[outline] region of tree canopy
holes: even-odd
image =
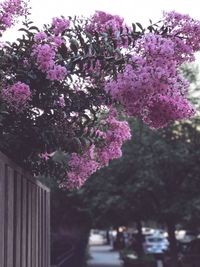
[[[19,0],[7,0],[0,5],[0,28],[1,34],[15,23],[16,19],[20,16],[24,16],[23,27],[18,30],[23,34],[13,43],[6,42],[1,44],[0,53],[0,73],[1,77],[0,94],[0,149],[35,175],[55,176],[60,187],[80,187],[90,175],[109,163],[111,159],[119,158],[122,154],[121,149],[123,142],[131,138],[129,126],[126,119],[120,121],[119,114],[139,119],[152,128],[161,128],[173,121],[188,118],[194,115],[195,110],[187,99],[188,84],[182,75],[179,69],[183,63],[193,61],[195,52],[199,51],[200,22],[189,17],[175,12],[164,13],[161,21],[155,24],[151,22],[147,28],[143,28],[140,23],[134,23],[130,27],[121,17],[98,11],[90,18],[70,17],[66,18],[62,17],[53,18],[51,23],[40,29],[29,20],[29,9],[25,1]]]

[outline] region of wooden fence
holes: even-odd
[[[0,267],[50,267],[50,190],[40,183],[32,178],[25,172],[0,152]]]

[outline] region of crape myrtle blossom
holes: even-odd
[[[41,42],[47,39],[48,36],[47,35],[45,32],[42,31],[37,33],[34,35],[34,41],[37,42]]]
[[[23,15],[27,13],[25,1],[21,0],[8,0],[1,3],[0,4],[0,32],[5,31],[6,29],[11,27],[14,23],[16,18]]]
[[[65,40],[60,36],[52,36],[47,39],[52,43],[52,46],[56,48],[56,49],[60,47],[61,45],[65,43]]]
[[[100,139],[99,143],[93,144],[88,148],[86,148],[82,154],[72,153],[71,157],[69,161],[69,170],[67,174],[67,187],[72,188],[76,187],[77,188],[81,187],[88,178],[90,176],[99,169],[109,164],[110,160],[116,159],[122,156],[122,151],[121,149],[124,142],[131,139],[131,131],[127,122],[125,121],[119,121],[116,117],[112,111],[106,119],[101,121],[100,125],[100,129],[96,131],[97,134]]]
[[[47,79],[52,80],[52,81],[57,80],[59,81],[64,79],[67,73],[67,72],[66,68],[60,65],[55,65],[52,69],[48,70],[47,75]]]
[[[69,188],[79,188],[84,184],[88,177],[92,175],[94,173],[99,169],[99,164],[96,160],[94,156],[94,151],[95,147],[93,144],[90,148],[85,150],[81,155],[76,153],[72,153],[69,162],[69,169],[70,169],[67,173],[67,181],[65,186]]]
[[[117,15],[112,15],[102,11],[96,11],[94,15],[93,15],[89,24],[87,25],[86,30],[89,32],[94,33],[96,30],[96,32],[100,32],[102,33],[108,31],[110,28],[113,32],[120,31],[120,29],[123,25],[124,21],[125,20]]]
[[[151,103],[149,103],[147,113],[148,114],[143,116],[143,121],[147,124],[151,126],[153,128],[160,128],[167,125],[168,124],[172,121],[177,120],[179,120],[192,117],[195,113],[195,111],[191,104],[184,98],[182,96],[178,95],[173,97],[161,95],[157,95],[159,96],[153,98]]]
[[[20,82],[18,82],[10,86],[8,86],[2,89],[1,93],[1,97],[8,105],[11,109],[16,111],[17,112],[21,112],[25,109],[28,102],[31,98],[31,92],[29,87],[27,84]]]
[[[53,18],[52,22],[52,26],[54,34],[57,35],[62,34],[65,30],[69,28],[70,24],[70,21],[67,19],[63,17],[61,18],[55,17],[57,18]]]
[[[54,59],[56,54],[54,49],[52,48],[50,44],[39,44],[34,47],[32,54],[32,56],[36,56],[36,60],[38,65],[38,70],[39,68],[42,72],[46,72],[54,67],[55,64]]]
[[[117,79],[106,82],[105,89],[111,95],[113,99],[119,101],[123,106],[128,115],[138,117],[143,119],[143,121],[153,128],[158,128],[166,126],[168,123],[178,119],[190,118],[195,113],[193,107],[188,102],[184,96],[187,92],[189,84],[179,73],[178,69],[180,65],[180,59],[176,44],[173,39],[166,38],[156,34],[148,33],[136,42],[135,50],[129,63],[125,67],[123,73],[118,73]]]
[[[109,33],[115,41],[115,43],[119,46],[123,46],[127,47],[128,45],[128,40],[127,36],[128,32],[127,30],[129,29],[127,25],[124,23],[124,19],[117,15],[112,15],[108,13],[101,11],[96,11],[94,15],[91,18],[89,22],[86,26],[86,31],[92,34],[95,34],[95,32],[101,33],[102,34]],[[122,35],[123,37],[123,42],[122,39]]]
[[[32,56],[36,58],[37,66],[38,64],[38,69],[47,74],[46,78],[52,81],[59,81],[64,80],[67,74],[67,69],[63,66],[60,65],[56,63],[56,57],[58,50],[58,49],[65,41],[60,35],[67,29],[68,29],[70,25],[70,21],[63,17],[61,18],[53,18],[51,27],[54,35],[47,35],[47,33],[43,31],[39,32],[34,35],[34,39],[36,43],[33,47]]]
[[[56,55],[58,47],[60,47],[64,41],[61,37],[57,36],[52,37],[51,35],[49,38],[45,32],[38,32],[34,37],[35,40],[37,44],[36,43],[33,47],[32,56],[36,58],[37,66],[38,64],[38,69],[47,74],[46,78],[52,81],[60,81],[64,79],[66,77],[67,73],[67,69],[59,64],[56,63]]]
[[[39,154],[39,157],[45,161],[49,160],[50,156],[51,155],[47,152],[46,152]]]
[[[170,30],[170,37],[177,47],[176,51],[180,53],[179,54],[180,61],[183,61],[187,59],[192,61],[193,59],[194,61],[194,52],[196,52],[200,50],[200,21],[196,20],[192,18],[188,15],[184,15],[174,11],[170,12],[165,12],[164,15],[164,23]]]
[[[122,153],[121,148],[124,142],[131,139],[131,133],[130,128],[127,122],[125,121],[119,121],[113,113],[111,113],[108,117],[108,118],[102,121],[101,125],[107,128],[103,131],[98,131],[99,136],[102,138],[103,142],[98,146],[97,145],[96,151],[97,157],[101,166],[105,166],[108,165],[109,161],[115,159],[116,159],[122,156]]]

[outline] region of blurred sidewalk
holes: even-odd
[[[111,246],[91,246],[90,249],[90,253],[92,258],[93,259],[89,260],[88,265],[90,267],[119,267],[123,266],[120,263],[119,257],[119,253],[112,250]]]

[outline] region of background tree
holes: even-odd
[[[97,221],[100,225],[113,225],[117,222],[127,225],[134,221],[138,222],[152,220],[167,225],[170,244],[170,251],[174,266],[176,266],[177,256],[177,247],[175,235],[176,225],[180,224],[185,225],[188,219],[192,222],[200,215],[198,206],[199,196],[198,190],[199,186],[199,179],[198,175],[199,171],[199,149],[200,133],[196,126],[189,122],[175,124],[161,131],[153,132],[143,126],[143,128],[135,122],[132,122],[133,136],[132,140],[124,146],[123,156],[121,159],[111,163],[109,167],[90,179],[83,188],[83,198],[88,201],[88,205]],[[109,219],[113,217],[113,221]],[[115,214],[119,215],[116,218]]]

